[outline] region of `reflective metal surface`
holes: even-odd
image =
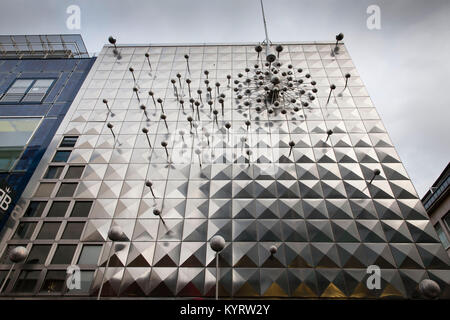
[[[142,46],[117,46],[118,54],[113,53],[114,46],[105,47],[96,62],[23,198],[21,204],[26,209],[30,201],[54,201],[64,176],[54,180],[55,186],[48,197],[37,197],[34,193],[63,136],[79,136],[65,166],[84,165],[82,178],[68,181],[78,184],[73,196],[56,199],[71,201],[63,218],[46,218],[49,204],[39,217],[23,217],[20,221],[35,221],[39,223],[30,239],[10,239],[7,246],[24,245],[29,249],[39,243],[52,245],[45,263],[22,267],[42,271],[36,284],[26,295],[42,295],[40,288],[48,270],[64,270],[68,266],[51,264],[58,244],[77,244],[71,264],[77,264],[84,245],[104,245],[97,264],[79,265],[82,271],[96,271],[87,292],[78,293],[67,288],[44,294],[96,296],[102,283],[101,297],[214,297],[216,280],[215,255],[208,242],[217,234],[225,239],[225,247],[219,254],[219,297],[369,298],[413,297],[422,279],[432,279],[441,287],[442,295],[448,297],[449,259],[438,238],[343,43],[336,52],[335,43],[307,44],[284,44],[277,60],[281,66],[265,66],[254,45]],[[255,64],[262,70],[270,70],[261,81],[274,84],[272,67],[276,68],[286,92],[278,96],[279,106],[272,107],[273,88],[258,88]],[[57,221],[62,223],[55,239],[36,240],[43,221]],[[63,239],[62,234],[67,222],[86,222],[80,239]],[[367,287],[369,265],[377,265],[381,270],[381,288],[372,290]],[[93,201],[88,217],[71,217],[71,210],[75,201]],[[119,226],[125,238],[112,246],[107,234],[113,226]],[[14,286],[21,270],[16,270],[5,295],[15,295]],[[288,81],[288,71],[301,68],[303,73]],[[248,89],[248,98],[238,98]]]

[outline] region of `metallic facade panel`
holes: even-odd
[[[214,297],[216,277],[219,277],[219,296],[237,298],[360,298],[412,297],[420,281],[429,277],[440,284],[444,296],[449,296],[449,260],[432,227],[393,145],[343,44],[336,51],[330,43],[283,44],[283,50],[274,64],[266,66],[262,55],[258,56],[253,45],[224,45],[118,46],[119,58],[108,45],[104,47],[16,210],[19,221],[83,221],[85,225],[80,240],[43,240],[38,243],[98,244],[104,246],[98,265],[82,266],[81,271],[96,271],[89,290],[83,295],[95,298],[100,291],[103,297]],[[62,198],[67,201],[84,200],[94,201],[86,218],[54,218],[21,216],[31,201],[54,201],[54,193],[34,195],[33,191],[46,180],[41,178],[62,138],[68,135],[79,136],[67,164],[86,166],[82,178],[69,181],[78,183],[74,197]],[[214,235],[220,235],[227,241],[219,256],[219,276],[215,268],[215,254],[208,243]],[[380,289],[367,288],[367,267],[372,265],[381,268]],[[34,234],[30,240],[6,239],[6,245],[23,245],[30,249],[39,242]],[[107,239],[109,230],[118,226],[123,230],[123,239],[112,243]],[[5,293],[12,296],[19,270],[15,271]],[[65,288],[52,294],[73,297],[76,293]],[[48,263],[32,267],[44,271],[55,267]],[[39,295],[39,282],[27,295]],[[63,181],[62,177],[54,182],[56,190]]]

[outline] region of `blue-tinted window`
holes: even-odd
[[[21,102],[28,103],[40,103],[44,98],[47,93],[55,80],[53,79],[17,79],[8,90],[8,91],[1,96],[0,102],[7,103],[17,103]]]
[[[68,159],[71,153],[71,151],[57,151],[52,161],[55,162],[66,162]]]
[[[20,102],[33,83],[33,79],[17,79],[11,86],[5,94],[1,97],[0,102],[9,103]]]
[[[60,147],[74,147],[78,138],[77,136],[65,136],[62,141],[60,145]]]

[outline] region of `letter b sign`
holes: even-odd
[[[11,198],[3,189],[0,189],[0,209],[4,211],[7,211],[9,207],[9,203],[10,204],[12,199]]]

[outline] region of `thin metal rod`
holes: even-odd
[[[2,293],[5,285],[7,283],[7,279],[8,280],[11,273],[15,265],[15,263],[13,263],[7,275],[6,276],[0,289],[0,293]]]
[[[109,251],[107,262],[105,269],[105,272],[102,278],[102,281],[100,286],[99,291],[97,298],[97,300],[100,300],[100,298],[104,282],[107,273],[108,267],[110,261],[111,253],[113,249],[114,245],[114,241],[112,241],[112,243],[111,247]]]
[[[149,66],[151,72],[152,70],[151,63],[149,57],[150,56],[146,56]]]
[[[146,133],[146,137],[150,148],[152,148],[152,146],[149,138],[148,133]]]
[[[218,260],[219,256],[217,251],[216,253],[216,282],[215,299],[218,300],[218,293],[219,277],[220,279],[219,274],[219,258]]]
[[[266,39],[266,57],[269,53],[269,40],[267,28],[265,17],[264,9],[263,5],[263,1],[261,0],[260,1],[261,7],[263,19],[264,26]]]
[[[115,141],[116,138],[115,134],[112,128],[110,128],[111,134],[112,134]]]
[[[330,101],[331,95],[333,90],[331,88],[330,91],[326,104],[327,106],[329,102]]]

